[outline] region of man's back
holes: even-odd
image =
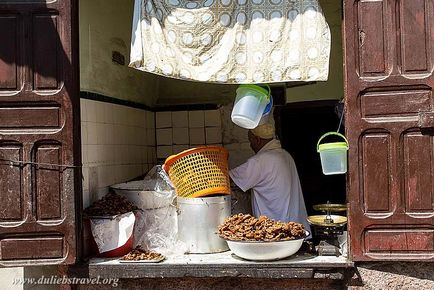
[[[272,140],[263,147],[256,155],[252,157],[245,163],[231,171],[231,176],[235,183],[244,191],[251,189],[253,190],[252,203],[253,212],[255,216],[264,215],[276,220],[280,220],[285,222],[290,221],[298,222],[303,224],[308,231],[310,228],[306,220],[307,215],[301,188],[295,163],[293,159],[289,153],[282,149],[278,140]]]

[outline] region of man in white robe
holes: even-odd
[[[281,147],[280,141],[274,138],[275,134],[274,124],[266,123],[248,131],[248,137],[251,147],[256,154],[250,158],[243,164],[231,170],[229,174],[234,183],[245,192],[252,188],[252,206],[253,214],[257,217],[264,215],[272,219],[284,222],[292,221],[303,224],[306,230],[310,232],[310,227],[307,221],[307,214],[301,187],[295,163],[291,155]]]

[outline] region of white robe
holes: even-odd
[[[236,185],[244,191],[251,189],[253,190],[252,199],[252,204],[253,214],[257,217],[264,215],[275,220],[279,220],[285,222],[291,221],[303,224],[306,230],[310,232],[310,227],[307,221],[307,214],[301,187],[295,163],[291,155],[282,148],[279,140],[273,140],[268,143],[255,155],[250,158],[243,164],[231,170],[229,174]]]

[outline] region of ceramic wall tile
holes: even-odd
[[[106,123],[112,124],[114,123],[113,110],[113,105],[109,103],[105,103],[104,106],[104,118]]]
[[[98,138],[97,123],[92,122],[88,122],[87,126],[88,132],[88,141],[87,143],[91,145],[96,145],[97,143]]]
[[[106,122],[105,117],[105,103],[101,102],[95,102],[96,112],[96,122],[103,123],[105,123]]]
[[[152,163],[150,164],[155,163],[156,157],[156,151],[155,147],[149,147],[148,145],[147,155],[148,153],[148,164],[150,163]]]
[[[122,106],[118,105],[113,105],[113,123],[118,125],[122,124]]]
[[[200,111],[189,111],[189,127],[192,128],[200,128],[205,126],[204,115],[204,111],[198,110]]]
[[[205,143],[205,132],[204,128],[191,128],[189,129],[190,145],[204,145]]]
[[[88,143],[88,123],[83,121],[81,123],[81,144],[83,145],[87,145]]]
[[[83,172],[84,179],[83,184],[83,203],[87,206],[96,199],[98,194],[106,193],[108,186],[129,180],[145,173],[156,161],[156,148],[155,113],[125,106],[89,100],[80,100],[82,154]],[[172,142],[171,112],[166,112],[166,117],[161,119],[167,123],[162,125],[168,127],[163,136],[163,143],[168,144],[158,151],[165,156],[172,153]],[[90,187],[90,178],[94,184]],[[92,167],[92,178],[90,172],[90,167]]]
[[[126,126],[131,126],[131,125],[134,121],[134,117],[132,113],[132,108],[127,107],[123,106],[121,107],[122,117],[121,124],[125,125]]]
[[[165,128],[163,129],[158,129],[156,130],[157,146],[164,145],[172,145],[173,142],[172,137],[172,128]]]
[[[97,147],[99,145],[87,145],[88,155],[88,163],[91,164],[96,164],[98,162],[98,158]]]
[[[153,112],[149,112],[149,110],[146,114],[146,128],[149,129],[155,129],[156,125],[155,127],[155,119],[156,114]]]
[[[222,135],[221,128],[219,127],[207,127],[206,129],[205,127],[206,137],[206,144],[210,144],[221,143],[222,141]]]
[[[88,158],[88,146],[90,145],[82,145],[82,163],[83,165],[87,165],[89,163]]]
[[[87,110],[87,100],[85,99],[80,99],[80,116],[81,122],[86,121],[88,121]]]
[[[104,125],[105,129],[105,144],[114,144],[114,125],[109,123],[108,123]]]
[[[87,121],[92,122],[97,122],[96,109],[96,102],[91,100],[88,100],[86,103],[87,109],[86,107],[87,117]]]
[[[172,124],[173,128],[185,128],[189,126],[189,115],[187,111],[176,111],[172,112]]]
[[[189,128],[173,128],[173,144],[182,145],[184,145],[189,144],[190,140],[189,135]]]
[[[156,128],[171,128],[172,126],[172,113],[170,112],[157,112],[156,115]]]
[[[135,128],[131,126],[126,126],[127,136],[127,143],[125,144],[135,144],[136,139]]]
[[[147,145],[150,146],[155,146],[156,144],[156,133],[155,129],[148,129],[146,130],[147,140]]]
[[[97,123],[95,124],[96,128],[96,133],[97,143],[95,144],[105,144],[105,124],[101,123]]]
[[[207,110],[209,111],[205,111],[205,126],[208,127],[221,127],[221,114],[219,110]]]
[[[140,146],[140,159],[142,164],[147,164],[148,162],[147,146]]]

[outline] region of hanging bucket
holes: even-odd
[[[265,109],[267,105],[270,101],[271,91],[270,87],[267,84],[267,90],[257,85],[251,85],[247,84],[245,85],[240,85],[236,91],[237,94],[231,116],[232,121],[239,126],[248,129],[253,129],[258,126]]]
[[[348,142],[344,135],[337,132],[328,132],[321,136],[317,144],[317,150],[320,154],[322,169],[324,175],[343,174],[347,172],[347,151],[349,147]],[[326,137],[331,135],[335,135],[343,138],[346,142],[336,142],[320,144],[321,141]]]

